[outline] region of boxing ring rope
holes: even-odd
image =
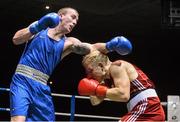
[[[69,98],[73,96],[71,95],[62,94],[52,93],[52,96],[61,97],[69,97]],[[89,97],[83,96],[75,96],[75,98],[84,99],[91,99]],[[162,105],[165,106],[167,105],[167,102],[161,102]],[[112,101],[112,100],[105,98],[104,100],[108,101]]]
[[[119,120],[120,118],[120,117],[104,116],[89,115],[85,114],[75,114],[75,101],[76,97],[78,99],[90,99],[90,97],[84,96],[80,96],[70,95],[64,94],[52,93],[51,95],[55,97],[62,97],[71,98],[71,113],[67,113],[55,112],[55,115],[70,116],[71,121],[73,121],[75,115],[75,117],[78,117],[94,118],[104,119],[108,119]],[[171,119],[175,118],[179,120],[180,118],[176,117],[179,115],[180,109],[180,108],[178,108],[180,105],[179,96],[173,97],[174,96],[170,96],[169,98],[168,96],[168,102],[161,102],[162,106],[173,107],[169,109],[173,110],[172,109],[172,108],[176,109],[178,112],[170,112],[166,113],[171,115],[168,115],[168,121],[170,117]],[[1,108],[0,106],[0,111],[10,111],[10,108]],[[10,89],[8,88],[0,88],[0,91],[8,91],[9,93]],[[105,98],[105,101],[112,101],[112,100]],[[173,105],[171,106],[169,106],[169,103]],[[175,115],[178,114],[177,116]]]
[[[89,115],[85,114],[87,115],[83,114],[74,114],[73,116],[78,117],[94,118],[105,119],[111,119],[118,120],[121,118],[119,117],[115,117],[107,116],[103,116]],[[61,97],[72,98],[73,96],[74,95],[61,94],[55,93],[50,94],[55,97]],[[72,116],[72,115],[72,111],[71,113],[67,113],[55,112],[55,115],[71,116]],[[91,99],[89,97],[81,96],[75,96],[75,98],[82,99]],[[10,111],[10,108],[1,108],[0,106],[0,111]],[[10,89],[8,88],[0,88],[0,91],[10,91]],[[105,100],[109,100],[110,101],[109,99],[105,99]],[[71,105],[74,104],[73,102]]]

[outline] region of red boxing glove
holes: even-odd
[[[107,90],[108,88],[106,86],[98,84],[97,88],[96,89],[96,96],[98,96],[105,97],[106,95]]]
[[[86,95],[90,96],[88,95],[93,95],[105,97],[106,95],[107,87],[99,84],[99,82],[93,79],[83,78],[84,79],[80,80],[78,87],[78,91],[80,95]]]

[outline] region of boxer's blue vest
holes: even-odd
[[[52,73],[54,69],[60,61],[63,50],[65,40],[65,36],[58,41],[56,41],[52,39],[47,35],[48,29],[42,31],[35,36],[32,41],[29,41],[26,46],[22,56],[21,56],[19,64],[23,64],[29,66],[42,72],[50,76]]]

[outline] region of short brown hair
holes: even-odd
[[[79,17],[79,13],[76,9],[69,7],[65,7],[58,10],[58,12],[59,16],[61,14],[66,14],[69,9],[76,11],[76,12],[78,15]]]

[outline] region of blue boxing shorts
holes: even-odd
[[[49,86],[36,81],[24,76],[20,74],[15,74],[12,79],[12,81],[10,87],[10,106],[11,112],[10,110],[11,117],[14,116],[26,116],[26,121],[55,121],[54,107],[52,99],[50,87]]]

